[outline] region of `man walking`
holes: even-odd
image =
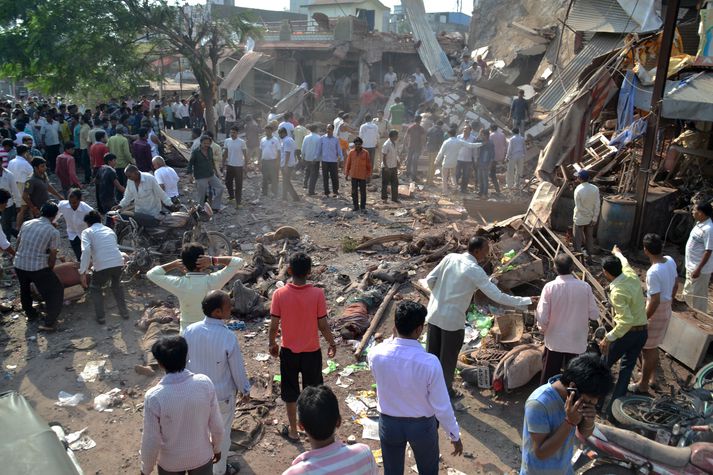
[[[648,320],[648,336],[642,352],[643,356],[642,375],[640,382],[629,386],[628,391],[636,393],[647,393],[650,386],[654,381],[655,371],[658,364],[659,353],[658,346],[662,343],[666,333],[672,312],[671,306],[678,289],[678,280],[677,265],[671,256],[662,256],[663,242],[658,234],[646,234],[643,239],[644,252],[651,264],[646,275],[647,300],[646,305],[646,316]]]
[[[83,288],[89,287],[91,300],[94,304],[96,319],[99,324],[105,324],[104,288],[109,282],[121,317],[125,320],[129,318],[129,313],[125,298],[121,277],[124,264],[124,260],[117,243],[117,237],[113,230],[101,224],[101,215],[97,212],[92,210],[84,216],[84,223],[88,227],[81,232],[81,255],[79,271]],[[90,265],[94,268],[89,285],[87,276]]]
[[[82,188],[76,173],[76,168],[74,154],[75,149],[74,142],[69,141],[65,143],[63,153],[57,156],[55,170],[57,176],[60,182],[62,193],[66,196],[71,188]]]
[[[441,172],[442,180],[442,193],[448,196],[451,184],[457,184],[453,182],[455,179],[456,171],[463,148],[467,154],[471,154],[478,148],[483,144],[466,141],[456,136],[457,131],[454,127],[448,130],[448,138],[442,143],[436,156],[434,166],[437,167],[442,166]]]
[[[524,161],[526,154],[526,143],[518,128],[514,128],[513,134],[508,143],[506,155],[506,187],[511,191],[518,191],[520,186]]]
[[[187,167],[187,174],[191,174],[196,186],[196,201],[200,206],[204,203],[210,190],[211,193],[210,200],[214,211],[219,212],[222,210],[222,196],[224,188],[223,185],[216,175],[213,151],[211,146],[212,140],[210,136],[202,135],[200,141],[200,147],[192,152]]]
[[[474,154],[475,153],[472,147],[461,147],[458,153],[455,178],[456,182],[460,181],[460,192],[464,194],[468,192],[468,186],[471,170],[476,171]],[[472,133],[471,125],[466,123],[463,129],[463,133],[457,136],[457,138],[464,142],[475,143],[477,139],[476,135]]]
[[[587,170],[582,169],[578,172],[577,177],[580,184],[575,188],[574,195],[574,203],[575,205],[573,218],[574,224],[573,235],[574,233],[574,251],[578,253],[582,251],[582,242],[585,241],[588,260],[592,258],[594,244],[593,239],[595,227],[599,218],[600,206],[600,196],[599,189],[593,184],[589,183],[590,176]]]
[[[56,121],[53,113],[48,113],[45,123],[42,126],[40,133],[40,138],[36,142],[44,144],[45,150],[45,157],[48,163],[48,168],[54,173],[56,162],[56,158],[60,152],[59,123]]]
[[[379,435],[382,451],[385,475],[403,475],[406,444],[411,446],[419,474],[436,475],[439,471],[439,452],[438,429],[439,424],[443,427],[453,447],[452,455],[462,455],[463,449],[460,432],[448,394],[442,369],[436,357],[426,352],[418,341],[423,331],[427,312],[423,305],[412,301],[403,301],[398,305],[395,316],[395,336],[373,347],[368,354],[369,366],[376,382],[379,414]]]
[[[570,361],[587,350],[587,339],[590,320],[595,321],[599,320],[599,310],[590,285],[572,275],[573,261],[567,254],[559,254],[554,259],[555,269],[558,275],[555,279],[544,286],[538,304],[536,315],[538,325],[544,334],[545,346],[543,354],[543,367],[539,384],[546,384],[551,377],[561,373]]]
[[[146,392],[144,404],[144,420],[140,452],[141,462],[141,475],[148,475],[152,473],[154,466],[158,465],[159,474],[164,475],[187,472],[191,475],[212,475],[212,465],[222,458],[221,449],[224,436],[224,429],[214,386],[209,377],[202,374],[194,374],[186,369],[188,346],[185,339],[181,336],[163,337],[153,345],[151,350],[159,365],[166,373],[159,383]]]
[[[384,204],[387,200],[390,189],[392,202],[400,204],[398,188],[399,184],[398,177],[398,170],[400,163],[396,142],[400,133],[396,130],[389,131],[388,140],[382,145],[382,170],[381,197]]]
[[[431,292],[428,308],[428,318],[427,351],[437,356],[441,362],[448,392],[453,400],[462,396],[452,388],[452,384],[458,355],[464,340],[465,315],[475,292],[479,290],[496,303],[506,306],[523,307],[533,304],[531,297],[517,297],[502,293],[490,279],[480,265],[488,261],[489,243],[485,238],[478,236],[470,239],[467,252],[462,254],[452,253],[446,256],[427,276],[426,283]]]
[[[690,307],[704,313],[708,314],[708,302],[709,284],[713,270],[713,260],[711,256],[713,249],[713,224],[711,220],[713,213],[713,208],[710,203],[699,203],[694,207],[693,214],[696,223],[690,233],[686,246],[685,258],[686,276],[683,292],[684,299]]]
[[[366,210],[366,187],[367,181],[371,176],[372,169],[370,156],[367,150],[363,148],[363,140],[359,137],[354,138],[354,150],[350,151],[347,157],[345,169],[345,173],[347,181],[351,179],[352,191],[353,211]]]
[[[287,129],[283,127],[278,130],[278,134],[280,138],[280,168],[282,172],[282,200],[286,202],[288,193],[294,202],[300,201],[300,197],[296,192],[291,181],[292,173],[297,163],[295,155],[296,151],[296,144],[294,139],[288,135]]]
[[[490,166],[489,175],[496,193],[498,196],[500,193],[500,188],[497,176],[497,169],[502,163],[503,165],[505,159],[507,146],[507,140],[503,131],[497,125],[493,124],[490,127],[489,141],[493,146],[493,159]]]
[[[235,201],[236,207],[240,206],[242,197],[243,179],[244,168],[246,164],[245,158],[248,150],[245,141],[238,137],[239,127],[232,125],[229,130],[230,136],[225,139],[223,149],[223,158],[226,171],[225,181],[229,197],[229,201]]]
[[[326,135],[322,136],[319,145],[317,154],[321,161],[322,165],[322,173],[324,192],[325,197],[330,195],[329,181],[331,178],[332,186],[333,196],[337,198],[339,189],[339,177],[338,164],[344,159],[338,138],[333,135],[334,131],[334,125],[328,124],[326,131]]]
[[[610,293],[610,299],[614,312],[614,327],[600,343],[601,352],[606,358],[606,364],[610,368],[621,359],[619,374],[606,413],[611,416],[612,402],[626,394],[629,382],[639,356],[648,338],[645,303],[641,287],[641,283],[636,272],[630,265],[616,245],[611,253],[615,255],[605,257],[602,261],[603,274],[609,283]]]
[[[479,186],[478,193],[479,197],[488,198],[488,183],[492,168],[494,165],[494,157],[495,151],[493,143],[490,140],[490,136],[487,129],[482,129],[480,133],[480,138],[482,145],[479,151],[477,162],[477,175]],[[497,180],[495,180],[496,186],[496,193],[499,193],[499,189],[497,185]]]
[[[46,305],[46,313],[43,324],[39,325],[38,329],[42,331],[55,331],[57,319],[62,309],[64,290],[61,282],[53,270],[56,262],[60,236],[59,232],[52,224],[58,213],[58,206],[47,201],[41,206],[39,218],[30,220],[24,223],[20,229],[16,244],[17,248],[14,264],[20,287],[20,296],[22,308],[29,321],[39,318],[37,312],[33,307],[31,284],[34,284]]]
[[[377,124],[373,122],[373,117],[368,112],[364,118],[364,122],[359,129],[359,136],[363,141],[363,147],[369,154],[372,172],[374,170],[376,151],[379,139],[379,128]]]
[[[267,197],[269,187],[272,198],[277,198],[278,188],[278,178],[280,162],[280,142],[278,138],[273,136],[273,129],[271,126],[265,127],[265,136],[260,140],[262,183],[262,196]]]
[[[416,180],[418,171],[418,161],[423,151],[423,148],[426,142],[426,131],[421,125],[421,116],[419,115],[414,118],[414,123],[407,128],[404,139],[404,147],[407,151],[407,161],[406,170],[411,180]]]
[[[530,118],[529,106],[524,97],[524,90],[518,90],[518,97],[514,99],[511,105],[509,116],[513,124],[513,128],[517,128],[524,134],[526,123]]]
[[[317,126],[312,124],[307,127],[310,132],[305,138],[302,145],[302,155],[305,167],[304,182],[304,188],[308,188],[308,195],[311,196],[315,195],[315,189],[317,180],[319,176],[320,160],[318,153],[321,138],[317,133]]]
[[[214,386],[223,423],[224,435],[220,449],[221,457],[213,467],[213,475],[225,475],[227,466],[226,462],[231,442],[230,434],[236,406],[236,394],[240,393],[242,402],[248,402],[251,384],[247,376],[239,342],[235,334],[225,326],[225,321],[230,319],[232,306],[230,296],[221,290],[213,290],[204,297],[201,303],[202,310],[205,317],[202,321],[191,324],[185,329],[184,336],[189,347],[187,369],[196,374],[202,374],[209,377]]]

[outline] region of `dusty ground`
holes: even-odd
[[[137,375],[132,368],[142,359],[141,341],[143,333],[134,326],[142,311],[153,302],[176,300],[143,278],[127,287],[132,318],[126,322],[119,318],[111,296],[107,297],[109,312],[106,326],[95,323],[90,301],[65,305],[61,317],[61,332],[47,335],[36,332],[36,323],[28,324],[20,311],[16,287],[3,288],[6,300],[14,300],[16,310],[3,315],[0,327],[0,356],[4,377],[0,381],[0,390],[16,389],[25,396],[44,419],[61,423],[69,432],[88,427],[88,435],[96,441],[97,447],[76,453],[86,474],[139,473],[138,451],[141,435],[143,394],[159,379]],[[287,224],[298,228],[306,242],[315,246],[313,257],[316,265],[326,266],[326,271],[317,278],[326,288],[332,314],[339,310],[336,300],[343,285],[336,282],[337,274],[348,274],[353,281],[370,266],[383,260],[400,261],[402,257],[385,252],[369,255],[341,252],[343,236],[357,238],[409,231],[421,231],[410,217],[402,217],[399,211],[413,207],[417,201],[405,201],[402,208],[375,204],[376,193],[370,192],[368,213],[355,215],[341,209],[351,206],[345,195],[350,190],[342,185],[343,198],[308,198],[297,204],[270,200],[251,205],[258,196],[260,177],[253,174],[245,184],[244,207],[219,214],[211,225],[224,232],[240,244],[254,243],[254,237]],[[458,413],[466,454],[458,459],[449,455],[450,445],[441,432],[442,468],[452,467],[467,474],[490,473],[510,473],[519,468],[523,402],[536,385],[534,381],[496,401],[490,392],[464,387],[466,411]],[[264,434],[257,446],[236,456],[243,474],[276,474],[288,467],[293,458],[309,446],[306,440],[300,445],[290,444],[276,433],[275,421],[280,425],[286,421],[283,403],[275,396],[276,402],[262,419]],[[254,359],[257,353],[267,353],[267,322],[251,321],[246,330],[237,332],[250,376],[265,375],[269,378],[280,371],[275,358],[262,363]],[[361,439],[362,427],[353,421],[354,415],[343,402],[349,393],[370,389],[373,381],[368,371],[353,374],[354,383],[346,389],[336,386],[337,372],[327,375],[324,381],[334,389],[340,400],[344,423],[338,434],[343,440],[352,435],[377,450],[379,441]],[[112,412],[95,412],[91,403],[95,396],[116,387],[127,389],[131,396]],[[78,383],[76,378],[89,360],[107,360],[107,374],[96,382]],[[59,391],[85,394],[85,401],[76,407],[55,406]],[[342,368],[354,362],[351,347],[343,343],[339,346],[336,360]],[[397,298],[421,298],[417,292],[403,293]],[[390,332],[391,323],[386,320],[379,331]],[[432,201],[434,196],[424,191],[417,196]],[[64,256],[70,256],[69,246],[65,241]],[[247,252],[235,251],[236,255],[247,256]],[[258,333],[253,338],[245,338],[252,332]],[[411,457],[406,465],[415,464]]]

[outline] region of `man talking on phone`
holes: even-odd
[[[610,369],[602,360],[600,356],[592,353],[587,353],[571,360],[562,375],[554,376],[545,384],[536,389],[526,401],[523,431],[522,461],[520,475],[574,474],[571,461],[577,432],[585,438],[593,433],[597,402],[606,396],[612,384]]]

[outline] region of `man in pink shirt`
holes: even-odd
[[[335,432],[342,422],[337,398],[330,388],[324,385],[304,388],[297,401],[297,410],[300,428],[306,432],[309,439],[312,450],[303,453],[297,457],[283,475],[327,474],[334,475],[375,475],[379,473],[375,460],[369,447],[364,444],[347,445],[336,439]]]
[[[587,283],[577,278],[571,274],[573,265],[572,259],[566,254],[560,254],[555,257],[555,268],[559,277],[546,284],[542,291],[536,314],[538,325],[544,333],[545,341],[545,347],[543,355],[543,367],[540,384],[545,384],[553,376],[560,374],[570,360],[586,351],[589,324],[589,320],[595,321],[599,319],[599,310],[591,288]]]

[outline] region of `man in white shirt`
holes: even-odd
[[[586,247],[587,259],[591,259],[593,252],[593,236],[596,225],[599,218],[600,206],[600,194],[597,186],[589,183],[590,176],[587,170],[582,169],[578,172],[577,177],[580,184],[575,188],[574,195],[574,203],[575,205],[573,218],[574,224],[573,235],[574,233],[574,240],[573,244],[575,252],[582,252],[582,241],[585,241]]]
[[[222,475],[226,474],[226,463],[231,441],[230,435],[236,406],[236,394],[241,393],[240,403],[249,402],[251,385],[247,375],[239,342],[235,334],[227,328],[224,322],[232,318],[231,312],[232,303],[229,295],[221,290],[214,290],[202,299],[201,305],[205,318],[201,321],[190,324],[183,333],[189,348],[187,369],[195,374],[205,374],[213,383],[224,426],[224,437],[220,450],[221,456],[219,461],[213,465],[213,475]]]
[[[197,243],[189,243],[183,246],[180,259],[153,268],[147,272],[146,277],[155,284],[178,297],[180,309],[180,322],[181,334],[190,324],[201,321],[204,317],[201,307],[201,301],[210,291],[222,289],[244,265],[244,261],[237,257],[228,256],[220,257],[206,256],[204,247]],[[181,276],[166,275],[171,271],[177,269],[185,270],[185,275]],[[221,269],[211,273],[210,269],[215,266],[225,266]]]
[[[118,206],[114,207],[115,210],[120,210],[134,203],[134,217],[141,226],[148,227],[153,227],[158,225],[160,221],[162,206],[170,207],[174,204],[164,191],[159,185],[154,176],[149,173],[140,172],[135,165],[129,165],[125,170],[127,180],[127,184],[124,196]]]
[[[505,294],[499,290],[479,264],[487,262],[489,254],[489,243],[485,238],[478,236],[470,239],[467,252],[462,254],[450,253],[427,275],[426,284],[432,293],[428,305],[428,318],[427,351],[437,356],[440,360],[449,394],[452,399],[460,397],[459,393],[452,388],[452,383],[458,355],[464,340],[465,314],[476,291],[481,290],[488,298],[501,305],[515,307],[523,307],[533,304],[533,299],[529,297],[518,297]]]
[[[278,138],[273,135],[274,130],[270,125],[265,128],[265,136],[260,140],[261,158],[262,186],[262,197],[267,196],[269,186],[273,198],[277,198],[278,186],[278,178],[280,163],[279,154],[280,156],[280,142]]]
[[[14,256],[15,252],[7,238],[3,230],[0,227],[0,249],[11,256]],[[4,212],[5,208],[7,204],[12,198],[11,193],[4,189],[0,189],[0,212]]]
[[[8,192],[10,196],[2,211],[2,230],[6,236],[10,238],[17,235],[17,231],[15,227],[17,212],[17,208],[15,203],[22,203],[22,197],[17,186],[17,182],[15,176],[7,169],[0,166],[0,190],[4,190]]]
[[[400,203],[398,191],[398,170],[400,163],[396,142],[397,142],[399,134],[395,129],[389,132],[389,139],[382,145],[382,182],[381,197],[383,202],[387,202],[388,190],[391,189],[391,200],[395,203]]]
[[[287,132],[288,136],[294,138],[294,131],[295,127],[293,123],[291,122],[293,115],[291,112],[286,112],[283,117],[283,121],[279,123],[278,128],[278,133],[281,128],[284,128]]]
[[[78,261],[81,260],[82,253],[81,242],[81,233],[87,227],[84,221],[85,216],[94,209],[82,200],[83,194],[80,189],[75,188],[70,191],[67,200],[63,200],[58,203],[59,212],[58,216],[64,217],[66,223],[68,239]]]
[[[180,106],[181,104],[179,100],[175,100],[171,105],[171,108],[174,116],[175,128],[178,129],[183,128],[183,121],[180,114]]]
[[[277,103],[282,97],[281,90],[281,86],[278,80],[274,78],[271,93],[271,98],[274,103]]]
[[[222,97],[217,103],[215,107],[218,117],[218,131],[225,134],[227,122],[225,111],[226,102]]]
[[[419,90],[423,89],[425,86],[426,80],[425,75],[421,72],[420,68],[417,68],[415,73],[413,74],[413,78],[416,85]]]
[[[396,83],[397,79],[397,75],[394,71],[394,70],[393,66],[389,66],[388,72],[384,75],[384,86],[390,90],[392,90],[394,87]]]
[[[462,147],[458,154],[456,169],[456,182],[460,182],[460,193],[467,193],[468,189],[469,179],[472,171],[477,174],[475,163],[476,152],[471,148],[467,147]],[[477,135],[472,132],[472,127],[467,122],[463,129],[463,133],[458,135],[458,139],[466,142],[475,143],[477,139]],[[476,175],[476,185],[478,180]]]
[[[178,108],[179,115],[181,119],[184,128],[189,127],[190,117],[190,110],[188,105],[185,99],[180,101],[181,102]]]
[[[225,139],[223,149],[223,158],[226,169],[226,175],[225,182],[229,197],[229,201],[235,201],[236,207],[240,206],[242,197],[243,179],[243,175],[245,164],[245,157],[247,153],[247,146],[245,141],[238,137],[239,128],[233,124],[230,129],[230,137]]]
[[[309,133],[305,138],[303,142],[301,151],[305,166],[304,187],[308,189],[308,196],[315,196],[315,189],[319,174],[321,161],[318,152],[321,137],[317,132],[318,129],[316,125],[312,124],[308,126]]]
[[[31,177],[34,172],[33,168],[30,162],[31,158],[29,148],[24,145],[17,146],[18,154],[8,164],[7,168],[15,178],[18,190],[24,190],[25,182]]]
[[[121,277],[124,264],[124,260],[117,242],[117,237],[113,230],[101,223],[101,215],[96,211],[92,210],[84,216],[84,222],[88,227],[81,232],[81,255],[79,272],[81,277],[82,286],[89,289],[91,298],[94,305],[97,322],[101,324],[105,323],[104,287],[109,282],[122,319],[129,319],[129,313],[125,298]],[[94,268],[91,278],[91,284],[88,285],[87,274],[90,266]]]
[[[442,191],[444,195],[448,195],[451,184],[456,185],[454,181],[456,169],[461,151],[465,149],[467,153],[471,153],[483,144],[468,142],[456,136],[456,129],[452,128],[448,130],[449,138],[442,143],[439,151],[434,162],[436,167],[442,166]]]
[[[374,165],[379,137],[379,128],[377,124],[372,121],[373,119],[372,115],[367,113],[364,118],[364,122],[359,129],[359,136],[363,141],[363,146],[368,152],[371,160],[372,170],[374,170]]]
[[[513,128],[513,136],[509,139],[505,158],[506,164],[506,186],[510,191],[519,190],[525,156],[526,156],[526,144],[525,139],[520,133],[519,128]]]
[[[709,284],[713,270],[713,261],[710,256],[713,251],[713,226],[711,220],[713,209],[710,203],[698,203],[692,212],[696,223],[690,233],[686,246],[685,256],[686,278],[683,290],[683,295],[688,306],[704,313],[708,313],[708,304]]]
[[[438,424],[443,427],[454,449],[451,455],[462,455],[463,449],[460,432],[448,394],[442,370],[437,358],[425,351],[418,340],[423,332],[427,311],[421,304],[411,301],[403,301],[398,305],[395,315],[395,336],[372,348],[368,354],[369,367],[376,381],[379,416],[379,431],[385,474],[403,474],[406,443],[411,446],[419,474],[437,474],[439,470]]]
[[[173,202],[176,202],[179,196],[179,192],[178,188],[179,178],[174,169],[166,165],[165,160],[160,156],[154,156],[152,160],[152,166],[154,170],[154,177],[159,185]]]
[[[286,128],[281,128],[277,131],[280,138],[280,167],[282,171],[282,200],[287,200],[288,193],[295,202],[300,201],[300,197],[295,190],[291,182],[292,173],[297,161],[295,157],[296,147],[294,139],[289,136]]]
[[[672,313],[672,302],[678,290],[678,275],[676,263],[672,257],[662,255],[663,249],[663,242],[660,236],[656,234],[646,234],[643,239],[644,254],[649,258],[651,265],[646,274],[646,284],[647,294],[646,313],[648,321],[647,330],[648,336],[642,351],[643,362],[641,379],[639,383],[629,385],[628,390],[634,393],[648,393],[650,385],[654,382],[659,356],[658,346],[663,342]]]
[[[229,133],[230,129],[235,126],[236,118],[235,110],[232,98],[228,100],[224,105],[222,109],[222,113],[223,117],[222,119],[223,123],[223,133],[226,129]]]

